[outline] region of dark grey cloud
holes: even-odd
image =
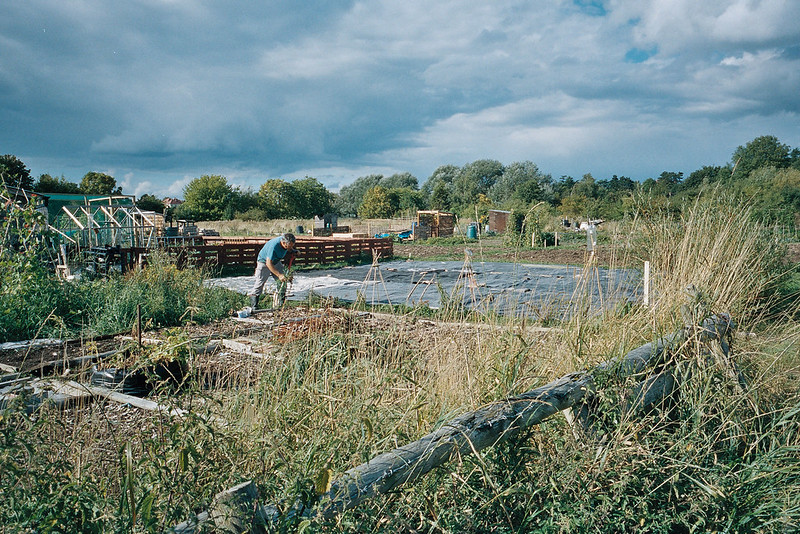
[[[498,1],[255,2],[213,3],[196,0],[141,0],[122,3],[10,0],[0,21],[0,152],[17,154],[37,173],[65,174],[75,181],[90,169],[111,172],[133,193],[179,194],[183,183],[203,173],[222,173],[236,183],[256,187],[268,177],[314,175],[333,188],[366,173],[410,171],[423,180],[441,163],[463,164],[484,157],[509,162],[530,159],[551,174],[623,174],[642,179],[668,169],[689,172],[704,164],[724,163],[736,147],[761,134],[774,134],[792,146],[800,145],[796,126],[800,92],[799,3],[774,0],[628,0]]]

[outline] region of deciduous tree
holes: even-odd
[[[59,178],[55,178],[48,174],[42,174],[34,185],[34,191],[44,193],[61,193],[76,194],[81,193],[81,187],[76,183],[67,181],[67,180],[63,175]]]
[[[419,190],[418,179],[409,172],[404,172],[402,173],[397,173],[387,177],[382,178],[378,184],[388,189],[395,189],[408,188],[414,190]]]
[[[122,191],[121,187],[116,187],[116,180],[108,174],[93,171],[87,173],[83,178],[80,185],[81,189],[85,194],[96,195],[119,195]]]
[[[163,201],[155,196],[151,194],[143,194],[138,198],[136,202],[136,206],[140,209],[144,211],[154,211],[158,213],[163,213],[165,207]]]
[[[258,193],[259,207],[268,219],[274,219],[289,218],[293,216],[294,206],[296,195],[295,190],[292,184],[281,179],[270,179],[261,185]]]
[[[332,193],[326,189],[324,185],[315,178],[307,176],[305,178],[293,181],[292,184],[296,195],[294,207],[294,216],[301,218],[310,218],[316,216],[321,216],[332,211],[334,198]]]
[[[33,180],[29,170],[24,163],[15,156],[10,154],[0,156],[0,178],[9,186],[29,190],[33,189]]]
[[[732,157],[732,162],[734,169],[732,178],[735,180],[747,177],[752,171],[764,167],[773,167],[780,169],[789,167],[792,162],[790,147],[782,143],[774,136],[768,135],[758,137],[743,146],[737,147]]]
[[[499,161],[493,160],[485,159],[483,160],[477,160],[463,167],[454,181],[454,185],[452,195],[452,199],[457,208],[463,211],[469,210],[471,206],[475,204],[480,194],[488,194],[489,190],[503,173],[504,167]]]
[[[223,175],[204,175],[191,181],[184,187],[184,203],[180,205],[177,214],[184,217],[189,217],[198,220],[222,220],[225,212],[225,208],[229,201],[233,190]]]
[[[393,208],[388,188],[380,186],[375,186],[367,191],[363,201],[358,211],[358,216],[362,218],[390,218],[393,214]]]
[[[364,200],[364,196],[368,190],[378,185],[384,177],[379,174],[373,174],[371,175],[363,176],[356,179],[352,184],[342,187],[338,195],[336,209],[340,216],[356,216],[360,207]]]
[[[511,199],[519,201],[524,205],[536,201],[545,199],[545,193],[544,186],[552,183],[551,176],[541,173],[537,165],[529,160],[521,162],[515,162],[505,167],[501,176],[497,177],[495,183],[489,190],[489,196],[496,205],[506,205]]]

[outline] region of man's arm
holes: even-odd
[[[267,258],[266,263],[267,268],[281,281],[284,282],[286,281],[286,276],[277,269],[277,268],[270,258]]]

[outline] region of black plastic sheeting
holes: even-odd
[[[90,381],[91,385],[105,387],[126,394],[139,397],[146,397],[158,383],[167,382],[174,385],[179,385],[183,379],[186,369],[183,363],[176,361],[161,364],[158,364],[147,369],[136,369],[114,368],[100,369],[96,366],[92,366]]]
[[[588,268],[573,266],[486,262],[470,262],[393,261],[381,263],[376,267],[368,265],[321,271],[296,273],[288,298],[301,301],[312,291],[319,295],[353,302],[361,295],[367,304],[404,304],[412,306],[424,304],[434,308],[441,307],[444,299],[445,304],[459,304],[486,312],[532,315],[541,318],[547,317],[561,318],[572,313],[576,308],[594,310],[607,309],[640,299],[641,288],[639,272],[629,269]],[[209,282],[246,293],[252,284],[252,276],[217,280]],[[264,289],[268,292],[272,289],[268,286]]]

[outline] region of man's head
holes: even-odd
[[[295,246],[296,240],[295,235],[291,233],[284,233],[281,238],[281,244],[285,249],[290,250]]]

